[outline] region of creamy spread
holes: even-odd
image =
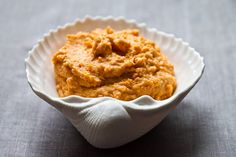
[[[102,29],[96,29],[90,32],[79,32],[76,34],[71,34],[67,35],[67,40],[64,46],[55,53],[53,60],[55,72],[56,86],[57,91],[60,97],[63,97],[71,95],[77,95],[85,97],[98,97],[107,96],[123,100],[131,100],[143,95],[148,95],[158,100],[166,99],[172,95],[176,87],[176,80],[174,74],[174,67],[160,51],[160,48],[152,41],[147,39],[140,35],[138,30],[134,29],[129,29],[118,31],[116,31],[109,27]]]

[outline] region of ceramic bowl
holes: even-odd
[[[25,58],[27,79],[33,91],[41,98],[60,111],[75,127],[88,142],[92,145],[99,148],[110,148],[120,146],[136,139],[145,134],[158,124],[186,96],[202,76],[204,69],[204,65],[203,58],[187,43],[178,38],[173,35],[162,32],[152,28],[147,28],[146,24],[138,24],[133,20],[126,20],[125,18],[103,17],[87,17],[83,19],[78,19],[74,22],[70,23],[51,31],[47,34],[30,50],[27,58]],[[53,65],[51,60],[54,53],[63,45],[66,40],[65,36],[71,33],[75,33],[79,31],[90,31],[96,28],[103,28],[109,25],[117,30],[131,28],[135,28],[139,29],[141,34],[157,43],[160,47],[162,52],[167,56],[175,68],[175,73],[177,81],[177,89],[171,97],[162,101],[158,101],[149,96],[145,95],[131,101],[123,101],[108,97],[90,98],[86,98],[74,95],[63,98],[58,97],[55,86]]]

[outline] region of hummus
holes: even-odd
[[[109,27],[102,29],[96,29],[91,32],[79,32],[76,34],[67,35],[67,41],[63,47],[59,49],[57,53],[53,56],[53,60],[55,72],[56,86],[57,91],[60,97],[63,97],[71,95],[77,95],[85,97],[98,97],[107,96],[123,100],[132,100],[143,95],[148,95],[157,100],[162,100],[171,96],[176,88],[176,80],[174,76],[174,67],[160,51],[160,49],[154,42],[147,39],[140,35],[138,30],[134,29],[131,29],[116,31]]]

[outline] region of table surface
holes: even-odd
[[[49,157],[60,156],[64,157],[77,156],[154,156],[201,157],[205,156],[210,157],[236,157],[236,151],[236,69],[236,8],[236,0],[200,0],[196,1],[182,0],[149,0],[121,0],[117,1],[109,0],[101,0],[97,1],[89,0],[84,1],[78,0],[70,0],[66,1],[60,0],[49,1],[45,0],[35,1],[25,0],[19,1],[1,0],[0,5],[0,85],[0,157],[12,156]],[[172,33],[190,43],[192,47],[196,48],[205,59],[206,67],[203,77],[190,93],[175,110],[168,115],[160,124],[151,131],[137,140],[119,148],[106,150],[97,149],[90,146],[69,122],[58,112],[34,94],[27,83],[24,66],[24,59],[31,48],[43,35],[51,29],[80,17],[81,18],[88,14],[94,16],[98,15],[105,16],[109,15],[118,16],[123,16],[129,19],[135,19],[139,22],[145,22],[151,27],[155,27],[165,32]]]

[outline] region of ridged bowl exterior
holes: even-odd
[[[156,126],[187,94],[202,76],[204,69],[204,65],[203,58],[187,43],[178,38],[173,35],[158,31],[154,29],[147,28],[145,24],[138,24],[133,20],[127,20],[121,17],[120,18],[108,17],[87,17],[81,20],[79,19],[74,22],[50,31],[48,34],[33,47],[25,61],[26,63],[26,72],[28,81],[32,89],[37,95],[63,113],[91,145],[100,148],[110,148],[120,146],[138,138]],[[59,98],[56,91],[55,84],[53,65],[51,61],[53,54],[63,45],[66,40],[65,36],[71,33],[75,33],[79,31],[90,31],[96,28],[103,28],[109,25],[118,30],[130,28],[138,28],[141,34],[157,43],[160,47],[163,54],[164,53],[175,67],[175,73],[177,81],[177,88],[173,96],[165,100],[161,101],[155,100],[149,96],[143,96],[131,101],[123,101],[108,97],[94,98],[86,98],[78,96],[70,96],[63,98]]]

